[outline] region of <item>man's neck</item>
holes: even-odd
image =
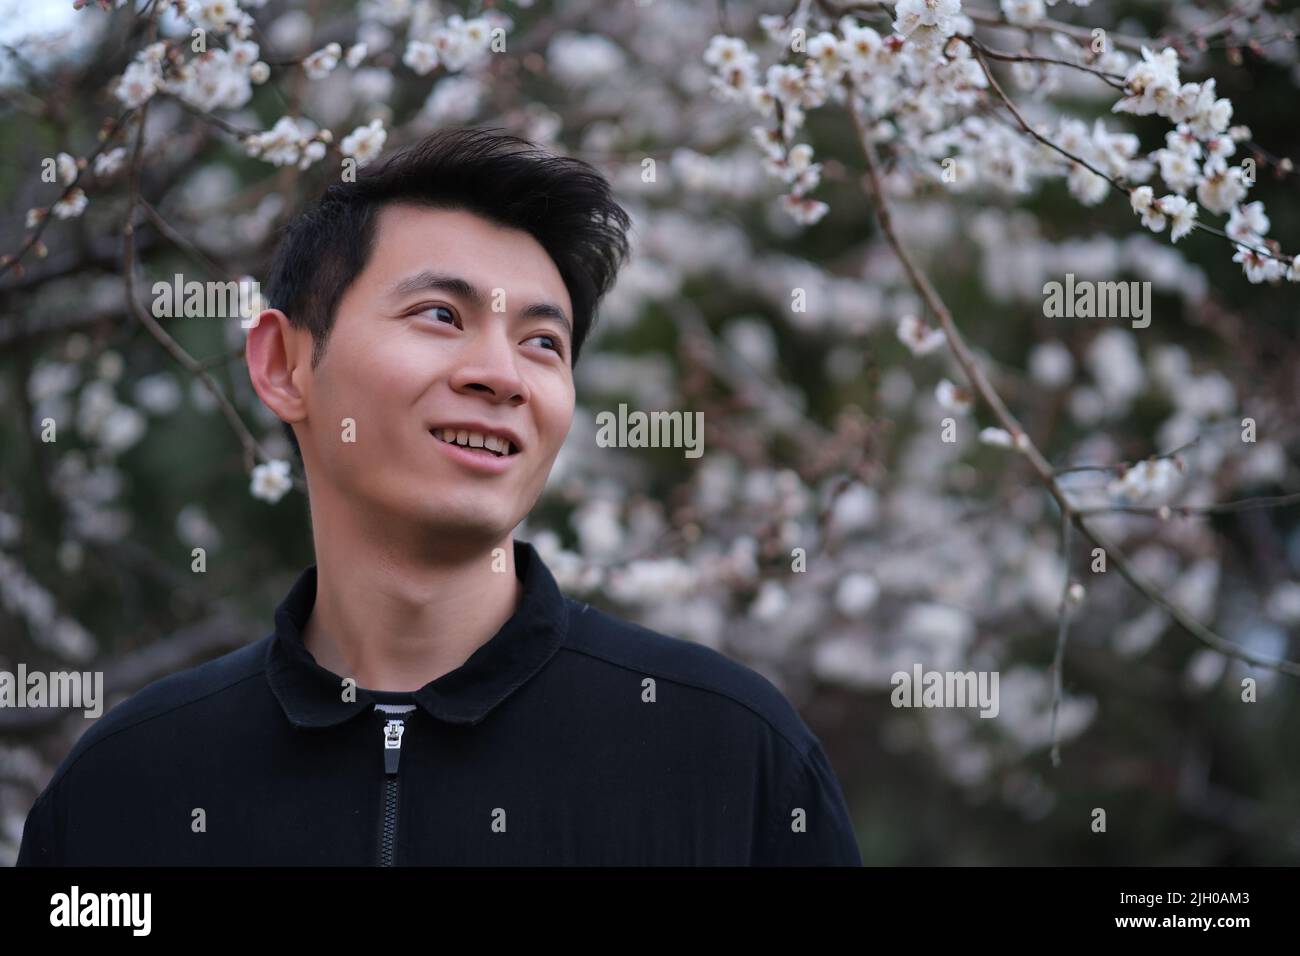
[[[517,576],[511,535],[497,544],[469,550],[448,561],[398,560],[390,545],[381,548],[362,535],[342,543],[324,541],[316,535],[317,594],[304,634],[304,645],[319,665],[344,677],[352,677],[360,688],[385,691],[414,691],[460,666],[481,646],[491,639],[514,613],[523,592]],[[497,547],[504,549],[504,557],[493,553]]]

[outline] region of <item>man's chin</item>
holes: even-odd
[[[466,545],[494,545],[506,536],[519,522],[520,518],[515,518],[502,512],[500,516],[485,510],[436,508],[421,510],[410,516],[411,522],[421,528],[430,536],[441,542],[460,542]]]

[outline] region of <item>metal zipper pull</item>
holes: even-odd
[[[394,866],[398,818],[398,798],[399,782],[398,773],[401,743],[405,730],[405,720],[401,718],[388,718],[381,729],[384,741],[384,765],[385,771],[380,829],[379,866]],[[413,705],[404,712],[415,711]],[[377,709],[384,711],[383,705],[377,705]]]
[[[388,719],[383,729],[384,737],[384,753],[385,773],[389,775],[396,775],[398,771],[401,743],[405,728],[403,719]]]

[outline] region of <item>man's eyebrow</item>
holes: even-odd
[[[466,300],[479,309],[483,308],[486,302],[485,294],[471,283],[461,277],[429,270],[425,270],[397,282],[392,288],[390,294],[394,297],[400,297],[424,290],[439,290]]]
[[[544,303],[532,303],[521,312],[521,317],[532,318],[551,318],[563,325],[566,331],[572,338],[572,324],[562,308],[555,304],[542,302]]]
[[[466,300],[478,310],[485,309],[487,302],[487,295],[475,285],[462,277],[430,270],[425,270],[393,284],[390,295],[395,298],[426,290],[438,290]],[[558,305],[547,302],[532,303],[521,311],[521,317],[551,318],[561,323],[572,338],[572,325],[564,310]]]

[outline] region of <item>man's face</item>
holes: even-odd
[[[311,483],[326,482],[344,499],[375,515],[395,515],[442,534],[500,540],[533,508],[571,424],[575,397],[570,361],[572,306],[565,284],[545,249],[526,232],[501,227],[466,211],[433,209],[404,204],[385,207],[376,222],[375,244],[367,265],[341,298],[322,362],[301,383],[308,417],[299,433]],[[441,440],[444,428],[499,437],[509,432],[516,450],[500,458],[481,448],[465,449]],[[355,419],[355,444],[344,442],[343,419]],[[459,290],[449,280],[468,284]]]

